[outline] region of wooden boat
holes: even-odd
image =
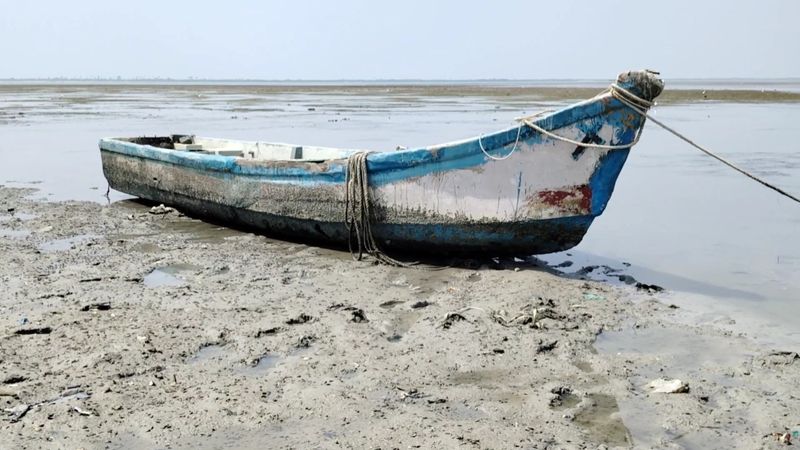
[[[204,138],[184,135],[103,139],[99,142],[104,173],[111,188],[152,201],[171,205],[188,214],[226,224],[261,230],[268,235],[335,245],[347,245],[353,231],[345,210],[348,204],[359,200],[369,203],[368,231],[382,249],[418,252],[451,252],[490,255],[532,255],[566,250],[578,244],[595,218],[604,211],[631,147],[639,137],[645,118],[617,93],[624,92],[643,109],[662,91],[663,83],[650,71],[634,71],[621,74],[610,91],[554,112],[525,120],[518,125],[479,137],[422,148],[368,153],[363,159],[367,198],[348,197],[348,174],[352,179],[352,160],[360,150]]]

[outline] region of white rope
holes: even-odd
[[[488,153],[484,147],[482,141],[483,135],[479,136],[478,140],[479,146],[482,152],[489,158],[496,161],[502,161],[508,159],[516,151],[519,141],[522,127],[523,123],[520,123],[517,129],[517,133],[514,145],[511,150],[507,155],[500,157],[496,157]]]
[[[578,146],[589,148],[606,149],[610,150],[627,149],[637,144],[641,136],[641,128],[639,128],[633,141],[627,144],[617,145],[611,145],[599,144],[588,142],[585,143],[567,138],[566,137],[557,135],[537,125],[527,118],[519,118],[517,120],[540,133],[550,137],[554,139],[569,143]]]

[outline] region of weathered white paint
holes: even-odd
[[[390,208],[447,217],[464,217],[475,220],[493,220],[502,221],[532,219],[543,219],[588,214],[589,209],[581,207],[582,193],[575,188],[587,185],[600,159],[609,150],[595,149],[586,149],[577,160],[571,156],[576,146],[549,138],[538,144],[520,142],[516,152],[508,159],[501,161],[488,160],[484,165],[467,169],[446,171],[386,185],[379,188],[380,203]],[[554,191],[576,191],[575,195],[557,204],[550,204],[541,201],[540,194]],[[575,126],[559,130],[559,134],[579,141],[586,134]],[[606,142],[610,142],[617,131],[611,125],[605,124],[596,134]],[[498,154],[510,151],[512,144]]]

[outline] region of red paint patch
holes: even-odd
[[[566,209],[576,206],[587,213],[590,212],[592,191],[588,185],[580,185],[568,190],[550,190],[538,192],[538,196],[541,202],[545,204]]]

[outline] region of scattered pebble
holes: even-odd
[[[8,376],[4,379],[3,378],[2,384],[14,384],[22,382],[27,380],[27,377],[25,377],[21,375],[15,375],[17,374]]]
[[[304,324],[308,322],[312,321],[315,319],[313,317],[307,314],[303,313],[300,314],[300,315],[295,318],[288,319],[285,323],[288,325],[293,325]]]
[[[15,331],[15,334],[20,335],[30,335],[49,334],[52,332],[52,328],[47,326],[43,327],[36,327],[22,328]]]
[[[160,204],[160,205],[152,207],[149,211],[150,214],[159,215],[169,214],[170,213],[175,212],[175,209],[171,207]]]
[[[351,322],[358,323],[368,322],[368,320],[363,310],[361,309],[356,309],[352,311],[352,315]]]
[[[462,314],[458,313],[449,313],[445,318],[441,326],[444,329],[450,329],[454,323],[461,321],[465,321],[466,319]]]
[[[664,379],[662,378],[651,381],[648,385],[652,393],[688,393],[690,389],[688,383],[684,382],[679,379]]]
[[[101,302],[99,303],[95,303],[86,305],[82,307],[81,306],[81,311],[88,311],[93,310],[102,311],[106,311],[111,309],[111,306],[110,302]]]

